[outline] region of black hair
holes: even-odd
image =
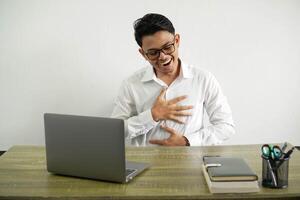
[[[149,13],[138,19],[134,22],[134,31],[135,39],[139,46],[142,47],[142,37],[149,35],[152,35],[159,31],[167,31],[173,34],[175,34],[175,29],[173,26],[172,22],[166,17],[160,14],[153,13]]]

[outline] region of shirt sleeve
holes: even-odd
[[[119,93],[115,101],[115,103],[113,111],[111,117],[114,118],[124,119],[125,129],[125,139],[127,143],[131,141],[134,138],[147,133],[157,124],[157,122],[153,120],[151,109],[146,110],[140,113],[137,113],[133,95],[129,85],[126,81],[124,81],[121,88]]]
[[[210,72],[208,75],[207,84],[205,91],[204,106],[209,118],[210,125],[192,133],[186,135],[186,137],[189,141],[191,146],[215,145],[221,143],[229,138],[235,133],[234,124],[230,107],[225,96],[224,96],[220,86],[218,82]]]

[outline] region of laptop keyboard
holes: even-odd
[[[126,169],[126,177],[131,174],[137,171],[136,169]]]

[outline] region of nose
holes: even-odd
[[[167,55],[168,54],[166,54],[162,51],[159,52],[159,58],[158,56],[159,60],[164,60]]]

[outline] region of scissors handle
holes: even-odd
[[[270,159],[277,160],[281,158],[283,154],[283,153],[280,147],[276,145],[274,146],[268,144],[264,144],[261,149],[262,153],[264,156],[269,158]]]

